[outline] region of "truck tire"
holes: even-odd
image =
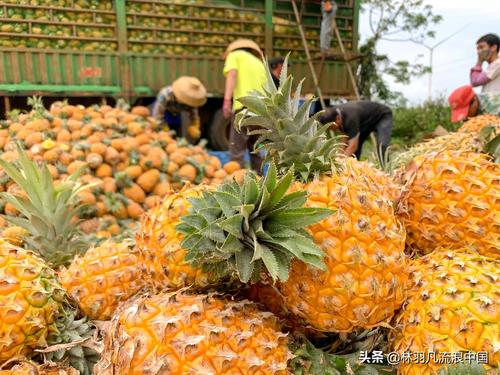
[[[224,151],[228,150],[229,144],[229,138],[231,122],[223,117],[222,109],[218,109],[214,114],[210,125],[209,132],[209,140],[212,147],[215,151]]]

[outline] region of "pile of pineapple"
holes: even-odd
[[[248,172],[242,180],[192,186],[167,194],[159,204],[141,216],[140,228],[127,240],[85,247],[85,240],[69,220],[79,204],[75,196],[89,188],[74,177],[55,187],[48,167],[37,168],[22,151],[17,165],[1,162],[6,174],[28,189],[24,198],[5,192],[0,196],[23,212],[11,222],[30,232],[24,249],[0,241],[0,364],[7,375],[30,367],[43,374],[52,374],[50,366],[65,374],[75,369],[82,374],[372,374],[398,371],[402,374],[497,373],[500,361],[500,220],[497,207],[500,200],[500,167],[493,157],[479,149],[455,148],[450,141],[417,153],[404,171],[391,176],[369,164],[339,155],[339,139],[330,137],[315,115],[309,118],[310,101],[299,107],[299,94],[291,98],[293,77],[287,77],[285,68],[278,91],[269,75],[265,95],[240,99],[248,109],[240,113],[235,121],[242,131],[258,122],[265,130],[258,141],[265,147],[269,168],[264,178]],[[360,359],[377,350],[403,359],[399,365],[364,363]],[[463,128],[464,134],[476,133],[470,123]],[[476,118],[478,129],[491,120]],[[487,146],[499,145],[496,137]]]
[[[219,183],[226,178],[240,178],[245,173],[236,162],[230,162],[223,166],[217,157],[209,155],[202,142],[197,145],[191,145],[181,139],[176,140],[173,133],[159,127],[155,119],[149,116],[149,108],[138,106],[130,109],[119,103],[116,108],[106,105],[86,107],[69,105],[62,102],[55,102],[47,111],[39,98],[31,98],[30,103],[34,109],[28,113],[11,113],[10,117],[1,124],[0,135],[1,160],[14,161],[19,158],[16,144],[20,143],[30,158],[38,162],[47,162],[50,173],[57,184],[79,169],[83,168],[80,178],[81,183],[93,183],[93,187],[79,193],[78,197],[86,205],[78,213],[78,217],[90,220],[83,226],[88,233],[102,230],[100,236],[116,235],[120,230],[120,222],[126,220],[136,220],[171,190],[180,190],[185,183],[198,184]],[[20,188],[4,172],[0,170],[0,191],[7,191],[16,194],[23,194]],[[20,212],[6,201],[0,208],[0,212],[16,217]],[[99,223],[103,224],[102,228],[96,227]],[[103,218],[99,222],[93,218]],[[0,225],[5,227],[5,220]]]

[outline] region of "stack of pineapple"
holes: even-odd
[[[270,166],[263,179],[250,172],[240,181],[189,186],[167,195],[160,204],[142,216],[140,228],[131,241],[111,242],[86,250],[84,239],[70,224],[71,211],[78,209],[77,193],[92,187],[79,185],[76,177],[54,188],[48,168],[37,170],[23,155],[21,173],[4,163],[4,170],[21,186],[35,186],[21,198],[4,192],[3,198],[16,206],[23,215],[12,222],[26,230],[32,252],[1,242],[0,280],[5,280],[0,297],[0,354],[7,371],[14,371],[19,362],[8,363],[14,355],[30,361],[54,361],[77,368],[81,373],[108,374],[299,374],[376,373],[384,368],[360,363],[358,351],[435,352],[464,352],[487,353],[486,362],[475,369],[496,372],[499,362],[500,267],[498,202],[500,198],[499,165],[478,150],[432,150],[415,158],[397,195],[394,179],[369,164],[340,156],[338,140],[327,135],[328,125],[320,126],[316,116],[309,117],[310,101],[299,107],[300,84],[292,100],[292,80],[283,69],[279,91],[270,76],[263,95],[240,99],[249,110],[241,112],[236,122],[243,131],[257,123],[262,127],[258,132]],[[453,371],[432,358],[426,363],[401,363],[398,369],[401,374],[428,374]],[[97,333],[84,316],[100,323]],[[78,326],[79,337],[65,333]],[[316,348],[313,343],[329,348],[328,352]]]
[[[86,167],[80,178],[83,183],[96,183],[95,187],[80,193],[80,199],[88,206],[78,212],[78,216],[85,219],[102,218],[98,220],[89,220],[83,227],[88,233],[99,232],[100,238],[118,234],[122,223],[128,224],[127,220],[137,220],[145,210],[151,208],[172,189],[179,190],[185,183],[198,184],[220,183],[227,178],[241,178],[245,171],[234,161],[222,166],[218,158],[208,155],[203,142],[193,146],[182,140],[176,140],[171,132],[159,128],[154,118],[150,117],[148,108],[139,106],[129,109],[122,105],[113,108],[107,105],[86,107],[69,105],[59,102],[54,103],[48,112],[43,106],[40,98],[34,98],[30,101],[34,109],[28,114],[13,113],[8,120],[3,122],[0,137],[1,159],[12,162],[18,158],[16,143],[20,142],[31,159],[42,162],[47,162],[50,173],[58,183],[81,167]],[[21,193],[4,172],[0,171],[0,191]],[[20,213],[7,202],[1,209],[2,213],[15,216]]]

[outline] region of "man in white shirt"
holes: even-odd
[[[494,92],[500,92],[500,60],[499,56],[500,44],[500,38],[495,34],[486,34],[479,39],[476,43],[478,56],[478,60],[475,66],[471,68],[470,77],[472,87],[483,86],[482,91],[483,93]],[[484,61],[488,61],[488,67],[484,70],[481,68]]]

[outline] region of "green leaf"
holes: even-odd
[[[243,249],[242,251],[235,254],[235,260],[239,279],[244,283],[247,283],[250,279],[252,275],[254,266],[252,262],[252,250],[248,249]]]
[[[222,252],[225,253],[234,254],[238,253],[242,251],[244,247],[242,243],[234,236],[233,235],[229,235],[226,239],[222,246],[218,249]]]
[[[246,204],[252,204],[256,202],[258,198],[259,194],[259,188],[257,183],[254,177],[250,177],[250,175],[246,174],[245,179],[243,187],[243,203]]]
[[[291,257],[286,255],[285,253],[278,251],[273,252],[278,266],[277,278],[281,281],[284,282],[284,281],[288,280],[290,267],[291,263]]]
[[[238,207],[241,203],[236,196],[225,192],[217,191],[213,192],[213,196],[217,201],[223,212],[226,217],[229,217],[235,214],[238,210],[234,207]]]
[[[185,235],[187,235],[192,234],[196,232],[196,228],[193,227],[185,223],[182,222],[175,226],[176,231]]]
[[[276,185],[277,179],[277,173],[276,166],[274,162],[271,162],[264,178],[263,185],[266,188],[262,190],[267,190],[267,192],[272,192],[274,189]]]
[[[243,226],[243,215],[239,214],[234,214],[236,215],[231,216],[225,220],[221,221],[217,225],[225,231],[239,239],[243,239],[242,224]]]
[[[279,203],[290,187],[293,180],[293,172],[289,172],[281,179],[280,179],[275,188],[272,190],[269,201],[269,205],[261,211],[265,213],[272,209],[276,205]]]
[[[186,237],[185,237],[181,243],[181,247],[187,249],[193,249],[198,245],[202,238],[202,236],[196,233],[194,233],[190,235]]]
[[[275,256],[271,250],[266,246],[261,244],[260,248],[262,253],[262,260],[267,270],[274,281],[279,278],[279,276],[282,272],[279,268],[279,264]]]
[[[311,225],[328,217],[335,211],[323,208],[296,208],[283,212],[277,213],[265,221],[265,226],[276,227],[286,227],[290,229],[301,228]]]
[[[262,259],[263,250],[261,245],[258,240],[256,236],[254,234],[253,239],[253,255],[251,261],[254,262],[259,260]]]
[[[221,243],[224,243],[227,237],[225,233],[218,225],[219,224],[214,222],[214,223],[209,224],[205,229],[203,229],[201,233],[208,238],[213,241]]]
[[[185,223],[195,228],[200,230],[206,227],[208,223],[207,222],[205,218],[201,215],[194,214],[191,214],[181,217],[181,222]]]

